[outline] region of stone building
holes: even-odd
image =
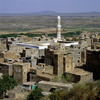
[[[65,45],[62,43],[58,44],[60,43],[55,43],[57,44],[53,44],[47,47],[49,48],[45,50],[45,65],[52,65],[53,67],[53,73],[54,75],[58,75],[59,79],[60,79],[64,71],[63,64],[63,55],[65,52]]]
[[[23,46],[11,45],[10,44],[9,51],[17,53],[19,53],[19,54],[23,52],[24,49],[25,51],[25,47]]]
[[[74,70],[68,71],[64,73],[64,74],[66,78],[66,74],[71,74],[72,75],[72,79],[71,82],[76,83],[84,83],[92,81],[91,82],[93,81],[93,73],[91,72],[89,72],[79,68],[75,68]]]
[[[30,63],[30,67],[33,67],[37,65],[37,58],[34,57],[33,59],[33,56],[29,57],[31,56],[28,57],[22,57],[21,60],[23,63]]]
[[[16,79],[19,84],[23,84],[23,83],[27,82],[29,74],[28,76],[28,74],[30,67],[30,63],[21,63],[17,62],[13,64],[13,75],[14,79]]]
[[[3,43],[3,41],[1,42],[0,40],[0,52],[7,51],[6,43]]]
[[[4,58],[0,58],[0,63],[3,63],[4,62]]]
[[[15,52],[7,51],[5,52],[0,52],[0,58],[9,59],[14,59],[15,60],[20,58],[20,55],[16,54]]]
[[[45,66],[45,64],[43,63],[39,63],[39,64],[31,68],[30,69],[29,75],[30,79],[30,81],[38,82],[43,80],[46,81],[52,81],[53,77],[54,79],[53,70],[53,66]]]
[[[86,53],[86,64],[87,70],[93,72],[93,78],[96,79],[100,79],[100,50],[94,49],[96,50],[87,50]]]
[[[74,59],[73,54],[66,54],[65,56],[64,54],[63,61],[64,66],[63,64],[64,70],[64,72],[68,72],[69,71],[74,70]]]
[[[23,50],[23,55],[22,53],[23,57],[33,57],[31,56],[36,57],[38,57],[38,50],[35,48],[31,48],[33,49],[27,49]]]
[[[70,46],[69,52],[70,51],[71,51],[72,48],[74,59],[74,63],[75,67],[79,65],[81,62],[81,49],[80,45],[74,45]]]
[[[0,63],[0,73],[4,73],[3,74],[7,73],[11,76],[14,75],[12,74],[13,72],[12,64],[6,63]]]
[[[100,49],[100,42],[94,42],[96,43],[92,43],[91,48],[91,49],[95,50],[96,49]]]

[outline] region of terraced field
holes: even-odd
[[[39,16],[1,16],[0,19],[0,34],[4,34],[17,33],[30,33],[34,34],[49,33],[49,34],[56,33],[56,29],[57,21],[56,16],[42,15],[44,16],[37,15]],[[85,32],[83,31],[94,32],[100,32],[100,17],[94,16],[93,15],[91,16],[86,17],[86,16],[81,17],[75,16],[74,18],[74,14],[72,18],[72,16],[61,16],[62,33],[71,32],[81,31]]]

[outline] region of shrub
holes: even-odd
[[[54,82],[58,82],[58,75],[55,75],[52,81]]]
[[[67,83],[67,80],[63,74],[61,77],[61,82],[63,83]]]
[[[74,81],[75,77],[71,74],[68,74],[68,72],[65,76],[67,80],[68,81],[72,81],[70,82]]]
[[[44,91],[40,88],[38,88],[34,90],[27,96],[26,100],[40,100],[43,96],[42,91]]]
[[[87,89],[83,86],[80,84],[76,84],[78,85],[74,85],[73,88],[69,91],[72,97],[71,96],[72,100],[86,100],[87,96]]]

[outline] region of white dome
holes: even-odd
[[[57,19],[61,19],[60,15],[59,17],[58,15]]]

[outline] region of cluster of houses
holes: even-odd
[[[57,38],[52,37],[48,37],[47,34],[45,34],[39,37],[30,37],[23,35],[18,35],[17,37],[13,37],[1,38],[0,41],[0,75],[6,73],[7,73],[12,77],[17,80],[18,84],[23,84],[23,86],[27,86],[28,85],[30,89],[34,89],[37,82],[42,89],[50,91],[50,89],[55,87],[58,88],[72,87],[72,85],[70,84],[61,83],[61,76],[67,74],[67,73],[72,75],[76,78],[73,81],[73,83],[82,83],[90,81],[93,81],[93,79],[99,79],[100,77],[100,59],[99,61],[100,55],[100,33],[82,33],[78,36],[73,36],[69,38],[65,39],[63,38],[65,37],[61,37],[60,31],[60,27],[61,26],[57,25]],[[58,83],[52,82],[55,76],[56,74],[58,77]],[[60,18],[58,16],[58,24],[60,24],[59,22]],[[51,86],[50,88],[50,84],[52,84]]]

